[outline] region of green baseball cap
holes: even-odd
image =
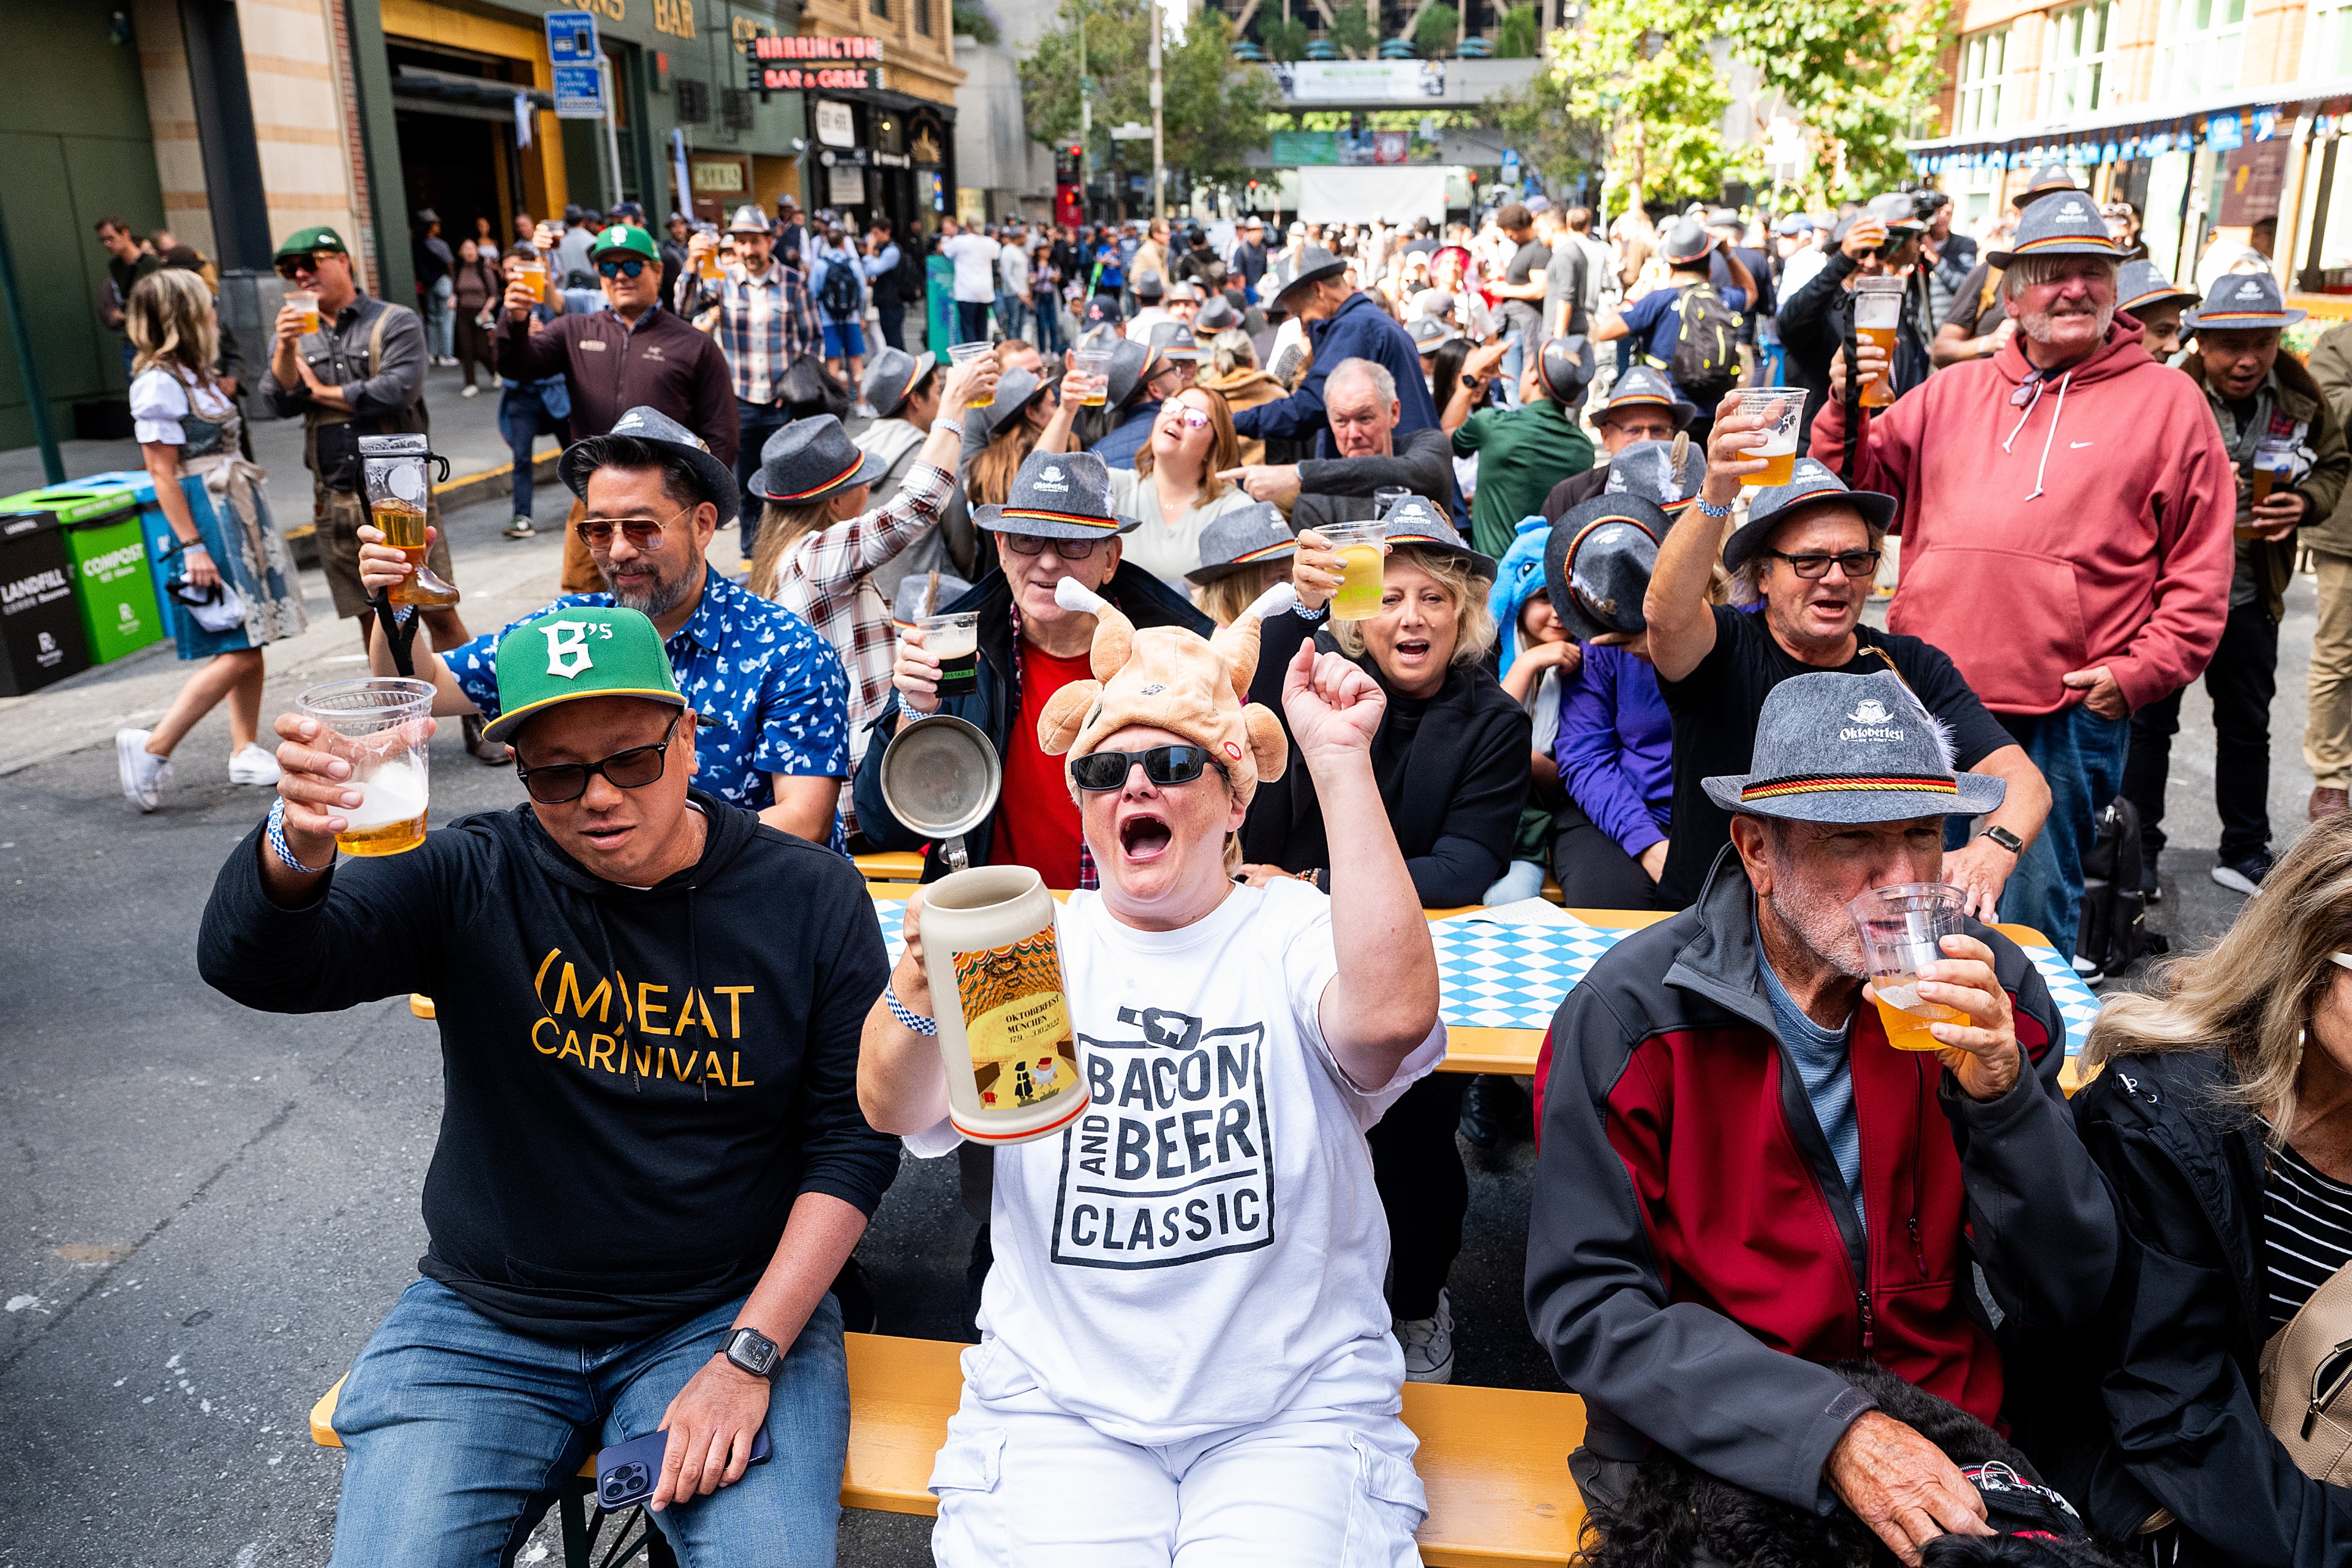
[[[619,696],[640,698],[680,708],[687,707],[658,631],[643,613],[625,608],[580,606],[552,610],[514,627],[500,639],[497,651],[497,684],[500,713],[485,730],[485,737],[506,742],[534,714],[562,703],[591,697]]]
[[[591,255],[592,263],[612,254],[624,251],[634,254],[656,266],[660,264],[660,255],[648,230],[625,224],[616,224],[602,232],[592,247]]]
[[[284,259],[290,257],[324,251],[349,255],[345,242],[337,231],[330,226],[314,226],[295,231],[276,250],[274,259]]]

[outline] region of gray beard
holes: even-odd
[[[639,594],[625,593],[616,588],[610,574],[604,573],[607,589],[612,595],[615,606],[637,611],[655,620],[675,608],[685,599],[692,585],[690,579],[667,584],[658,583],[650,593]]]
[[[1818,960],[1839,973],[1853,979],[1868,978],[1859,936],[1846,910],[1842,906],[1809,909],[1796,907],[1775,892],[1765,897],[1780,921],[1803,943]]]
[[[2019,318],[2019,328],[2032,342],[2047,347],[2052,340],[2054,320],[2051,312],[2039,312]],[[2098,331],[2095,341],[2104,342],[2115,314],[2114,307],[2102,309],[2097,317]]]

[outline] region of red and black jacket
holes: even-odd
[[[1720,1478],[1804,1508],[1828,1508],[1821,1469],[1832,1446],[1872,1401],[1818,1363],[1865,1356],[1990,1423],[2000,1418],[2004,1388],[1996,1322],[2072,1328],[2094,1317],[2109,1283],[2117,1245],[2107,1190],[2076,1136],[2057,1077],[2063,1061],[2062,1020],[2030,960],[2001,934],[1971,923],[1969,932],[1991,946],[2032,1071],[1997,1101],[1971,1101],[1930,1058],[1888,1047],[1874,1007],[1857,1008],[1850,1053],[1862,1159],[1862,1215],[1857,1215],[1760,986],[1754,895],[1736,856],[1727,850],[1693,907],[1615,945],[1565,999],[1547,1037],[1538,1081],[1542,1136],[1534,1186],[1526,1291],[1530,1324],[1569,1386],[1587,1400],[1589,1447],[1607,1458],[1639,1459],[1652,1440]]]

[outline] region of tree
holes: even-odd
[[[1805,185],[1807,197],[1822,205],[1895,185],[1910,174],[1901,142],[1938,84],[1940,44],[1951,7],[1946,0],[1727,0],[1712,20],[1736,54],[1759,67],[1763,90],[1776,90],[1817,144],[1816,178]]]
[[[1413,41],[1423,56],[1433,58],[1447,53],[1454,43],[1461,26],[1460,13],[1454,5],[1440,3],[1432,5],[1423,11],[1413,31]]]
[[[1495,57],[1504,58],[1531,58],[1538,54],[1540,26],[1535,5],[1526,0],[1508,8],[1501,16],[1495,45]]]
[[[1352,0],[1334,11],[1327,37],[1331,44],[1350,58],[1369,58],[1377,51],[1378,39],[1372,23],[1361,0]]]
[[[972,37],[981,44],[992,45],[998,42],[1001,35],[995,17],[987,5],[980,0],[952,0],[951,16],[954,34]]]
[[[1596,166],[1606,167],[1612,211],[1630,199],[1677,201],[1717,196],[1727,163],[1719,123],[1730,101],[1727,86],[1706,46],[1718,26],[1708,0],[1590,0],[1581,28],[1551,34],[1543,63],[1525,88],[1495,102],[1497,122],[1527,161],[1553,183],[1568,181]]]
[[[1263,46],[1269,59],[1281,63],[1304,59],[1309,37],[1308,28],[1304,21],[1290,18],[1263,20],[1259,26]]]
[[[1020,64],[1025,125],[1029,137],[1050,145],[1068,143],[1080,126],[1081,75],[1076,29],[1082,15],[1085,22],[1085,73],[1095,79],[1093,118],[1098,140],[1094,151],[1120,169],[1150,171],[1150,142],[1099,141],[1106,128],[1129,121],[1150,123],[1148,34],[1159,9],[1148,0],[1060,0],[1055,25]],[[1262,142],[1266,115],[1278,105],[1278,90],[1264,68],[1232,58],[1234,34],[1230,17],[1206,10],[1193,16],[1181,44],[1163,38],[1162,63],[1166,164],[1201,182],[1243,179],[1244,157]]]

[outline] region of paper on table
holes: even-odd
[[[1584,928],[1586,923],[1539,896],[1503,905],[1471,910],[1433,923],[1438,925],[1463,923],[1489,923],[1505,925],[1568,928]]]

